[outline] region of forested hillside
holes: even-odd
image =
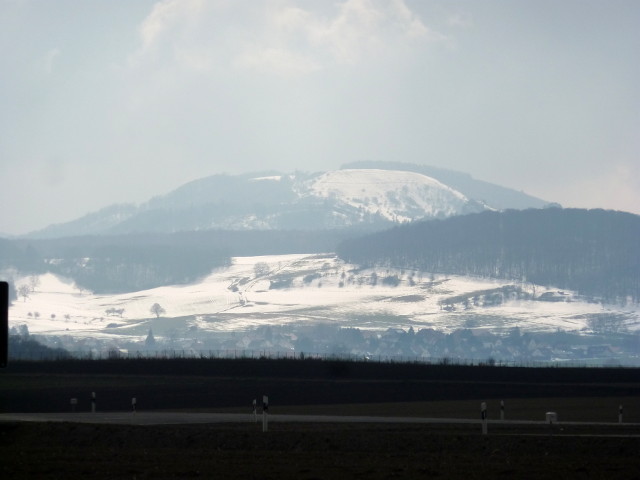
[[[299,253],[318,253],[334,251],[339,242],[367,231],[362,229],[344,229],[317,231],[228,231],[218,230],[169,234],[143,234],[88,236],[48,239],[0,239],[0,271],[4,271],[6,276],[14,272],[24,275],[51,272],[74,280],[79,287],[98,293],[114,293],[127,292],[167,285],[189,283],[208,274],[215,268],[228,265],[232,256],[245,256]]]
[[[415,268],[430,272],[503,278],[572,290],[610,302],[640,302],[640,216],[622,212],[594,210],[549,208],[520,211],[488,212],[415,223],[343,242],[337,249],[338,255],[346,261],[361,265],[390,265],[396,267]]]

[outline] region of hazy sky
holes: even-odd
[[[441,0],[0,0],[0,233],[18,234],[73,219],[112,203],[140,202],[173,189],[188,181],[216,173],[242,173],[265,169],[315,171],[333,169],[354,160],[406,161],[449,168],[571,207],[598,207],[640,212],[640,1],[609,0]]]

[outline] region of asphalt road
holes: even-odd
[[[11,422],[60,422],[121,425],[176,425],[199,424],[232,423],[259,423],[263,421],[262,415],[225,413],[151,412],[98,412],[94,413],[82,412],[74,413],[0,413],[0,421]],[[391,424],[477,424],[480,429],[482,420],[476,419],[402,417],[376,416],[299,415],[289,415],[269,414],[268,423],[368,423]],[[638,428],[640,437],[640,423],[574,422],[557,422],[556,426],[571,425],[613,427]],[[488,426],[495,425],[546,425],[545,421],[519,420],[488,420]]]

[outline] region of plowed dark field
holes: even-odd
[[[574,478],[629,479],[640,478],[640,427],[631,423],[640,421],[640,377],[637,369],[529,369],[438,366],[244,360],[233,362],[194,361],[138,362],[66,362],[14,364],[0,374],[0,408],[2,412],[71,411],[70,398],[78,398],[77,411],[89,411],[91,391],[95,391],[99,411],[127,411],[135,395],[140,410],[160,410],[249,412],[251,400],[269,394],[271,413],[408,416],[478,419],[480,402],[486,400],[491,420],[499,417],[499,400],[505,401],[507,419],[543,420],[546,410],[558,412],[559,425],[490,425],[489,435],[482,435],[478,425],[390,424],[293,424],[274,422],[265,434],[256,423],[158,426],[102,425],[67,423],[0,423],[0,478],[138,478],[294,478],[298,479],[385,478]],[[624,424],[617,425],[619,404],[624,404]],[[609,424],[578,425],[562,422],[605,422]]]

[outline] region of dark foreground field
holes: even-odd
[[[555,410],[561,423],[555,426],[490,424],[489,436],[482,436],[478,424],[294,424],[274,422],[265,434],[256,423],[155,426],[0,422],[0,478],[271,478],[324,479],[353,478],[563,478],[640,479],[640,377],[637,369],[530,369],[309,362],[243,361],[191,361],[151,362],[144,361],[26,363],[14,364],[0,374],[0,412],[71,412],[70,398],[78,398],[77,412],[90,410],[90,392],[96,391],[98,411],[129,411],[132,397],[139,398],[139,412],[152,410],[234,412],[249,413],[251,400],[269,394],[271,414],[378,415],[478,419],[480,402],[487,401],[491,421],[499,417],[499,400],[505,400],[507,420],[543,420],[546,411]],[[619,404],[624,404],[624,424],[617,425]],[[569,422],[598,422],[594,425],[577,425]]]
[[[51,423],[30,424],[0,423],[0,475],[5,479],[28,478],[50,479],[57,478],[127,478],[134,479],[195,478],[333,479],[354,478],[371,479],[404,478],[480,479],[489,478],[530,479],[640,479],[640,439],[604,436],[580,436],[588,432],[576,432],[577,436],[550,435],[541,431],[531,431],[524,435],[515,435],[507,430],[483,436],[472,426],[363,425],[285,424],[273,425],[267,434],[249,425],[232,424],[146,427]]]

